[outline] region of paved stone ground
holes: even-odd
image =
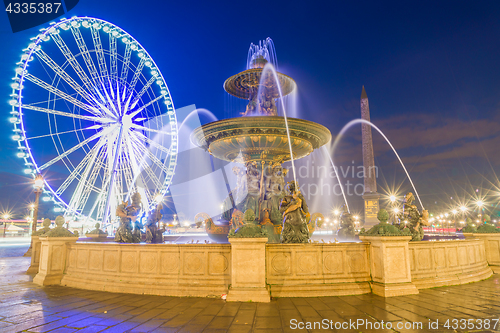
[[[0,236],[0,258],[7,257],[14,257],[23,256],[29,248],[30,244],[30,237],[4,237]]]
[[[371,295],[306,298],[279,298],[267,304],[257,303],[227,303],[221,299],[164,297],[88,291],[62,287],[39,287],[32,283],[32,277],[24,273],[29,265],[29,257],[0,258],[0,332],[48,332],[61,333],[80,332],[242,332],[325,332],[329,331],[348,332],[500,332],[500,323],[493,329],[494,322],[490,321],[490,329],[479,329],[479,319],[498,319],[500,315],[500,274],[487,280],[467,285],[422,290],[419,295],[387,298]],[[336,325],[364,320],[376,325],[382,321],[391,323],[395,329],[366,329],[364,324],[356,328],[336,329],[294,329],[293,319],[303,323],[320,321],[326,319]],[[445,320],[474,318],[469,323],[477,329],[444,329]],[[411,322],[422,322],[422,329],[397,329],[397,324],[411,326]],[[429,320],[439,323],[439,329],[428,329]]]

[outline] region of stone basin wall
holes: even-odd
[[[265,244],[268,238],[250,239],[231,239],[231,244],[122,244],[114,243],[78,242],[73,238],[46,237],[40,240],[42,248],[40,259],[40,269],[34,279],[35,283],[42,285],[60,285],[91,290],[158,295],[207,297],[228,294],[228,300],[269,302],[270,297],[312,297],[363,294],[372,292],[383,297],[414,294],[420,289],[448,285],[463,284],[482,280],[492,276],[492,263],[488,264],[485,244],[482,239],[473,239],[433,242],[409,242],[410,237],[364,237],[362,242],[355,243],[317,244]],[[231,260],[238,260],[239,264],[233,264]]]
[[[266,249],[266,276],[272,297],[296,297],[319,296],[332,296],[362,294],[371,292],[369,281],[371,281],[368,250],[370,245],[366,243],[338,243],[336,244],[267,244]]]
[[[451,285],[463,284],[478,281],[489,277],[493,274],[486,260],[485,245],[483,241],[479,239],[472,239],[468,240],[438,241],[409,242],[410,262],[412,281],[419,289]]]
[[[84,289],[141,294],[168,295],[173,296],[219,296],[223,293],[227,293],[227,289],[230,279],[231,263],[230,244],[128,244],[106,243],[76,243],[69,246],[65,273],[61,281],[61,285]]]

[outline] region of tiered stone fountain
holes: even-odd
[[[226,119],[209,123],[198,128],[193,133],[193,141],[217,158],[227,161],[241,163],[243,167],[234,167],[233,171],[237,176],[237,186],[224,201],[221,220],[215,222],[204,214],[198,216],[204,216],[207,232],[213,239],[220,240],[224,239],[231,228],[237,228],[243,221],[243,213],[250,209],[254,212],[256,221],[271,232],[270,241],[279,241],[283,219],[279,211],[279,204],[285,194],[285,177],[287,170],[281,165],[290,160],[290,144],[294,160],[307,156],[314,150],[327,143],[331,138],[331,132],[322,125],[302,119],[288,118],[288,134],[285,118],[278,115],[276,104],[279,99],[291,93],[296,87],[294,80],[287,75],[274,71],[274,67],[269,65],[265,55],[269,55],[265,46],[257,49],[251,57],[248,69],[227,79],[224,84],[225,91],[236,97],[250,100],[242,117]],[[321,219],[320,214],[313,214],[308,223],[311,232],[314,228],[317,219]]]

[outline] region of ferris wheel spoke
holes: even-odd
[[[21,108],[51,114],[67,117],[86,120],[96,122],[103,123],[107,123],[112,122],[112,120],[105,118],[89,116],[85,116],[83,115],[70,113],[56,110],[40,107],[35,106],[27,104],[20,104]]]
[[[82,102],[51,85],[28,73],[24,75],[26,79],[44,89],[77,106],[87,111],[92,114],[95,114],[99,112],[99,110],[91,106],[87,105]]]
[[[80,64],[59,34],[52,34],[52,38],[57,46],[75,71],[80,79],[84,84],[90,96],[91,96],[95,99],[93,93],[95,86],[80,65]]]
[[[171,133],[146,127],[145,127],[141,125],[136,124],[132,124],[131,127],[139,130],[143,130],[145,131],[157,133],[165,135],[171,135]]]
[[[100,97],[100,101],[98,100],[96,100],[96,102],[103,113],[103,115],[107,115],[111,119],[116,120],[116,116],[117,117],[109,108],[106,104],[107,104],[106,98],[104,97],[100,91],[96,89],[96,92],[99,97]]]
[[[71,30],[73,35],[76,42],[81,53],[88,70],[94,82],[97,83],[101,81],[97,75],[97,71],[86,44],[81,34],[80,30],[76,27],[71,26]]]
[[[61,185],[55,192],[57,195],[61,195],[76,178],[81,174],[80,172],[85,168],[83,175],[80,179],[82,180],[86,178],[88,171],[87,171],[94,163],[95,156],[101,147],[100,142],[103,138],[101,137],[98,142],[89,152],[84,158],[70,174]],[[78,194],[78,189],[74,192]]]
[[[99,32],[100,31],[92,26],[91,27],[91,32],[94,45],[97,58],[98,62],[99,70],[102,78],[107,77],[108,77],[108,73],[105,58],[103,49]]]
[[[145,64],[145,58],[142,58],[139,63],[135,71],[131,81],[130,84],[130,94],[133,94],[135,87],[139,79]]]
[[[41,60],[47,65],[60,77],[69,85],[83,98],[90,104],[95,104],[95,100],[94,100],[92,95],[90,94],[74,80],[73,80],[69,74],[65,71],[55,62],[41,49],[35,52]],[[95,115],[100,115],[96,111]]]
[[[109,191],[109,189],[113,187],[112,181],[113,165],[113,161],[116,151],[120,149],[118,141],[114,152],[113,150],[114,144],[115,139],[119,139],[119,134],[112,133],[108,139],[105,146],[106,151],[106,155],[103,159],[103,179],[102,181],[103,185],[99,194],[98,204],[97,209],[97,218],[99,219],[103,217],[105,213],[109,213],[105,211],[106,207],[106,203],[109,197],[114,195],[113,190]]]
[[[115,99],[115,94],[112,86],[110,82],[110,90],[113,95],[114,96],[110,96],[107,90],[106,88],[105,90],[104,84],[101,84],[106,96],[107,105],[111,106],[111,109],[107,108],[109,110],[117,117],[119,116],[119,113],[116,106],[115,105],[114,101]],[[119,90],[117,90],[117,95],[119,94]],[[119,89],[118,86],[117,84],[117,89]]]
[[[104,149],[101,149],[104,144],[105,143],[101,143],[98,150],[94,152],[93,160],[87,167],[85,171],[71,200],[70,205],[76,210],[80,211],[84,209],[86,205],[91,193],[95,186],[95,182],[101,168],[101,164],[97,163],[104,154],[105,153]]]
[[[146,142],[157,149],[167,154],[167,155],[170,154],[171,150],[168,148],[164,147],[164,146],[159,144],[153,140],[149,138],[140,132],[139,131],[135,131],[134,134],[138,136],[140,140],[142,140]]]
[[[144,186],[147,186],[147,182],[144,178],[140,171],[143,167],[141,163],[136,159],[136,156],[141,156],[141,152],[133,145],[132,146],[132,141],[130,137],[128,137],[126,141],[126,147],[128,151],[127,154],[130,159],[133,173],[134,175],[134,183],[136,183],[138,178],[139,179],[143,182]],[[154,179],[151,180],[154,182]],[[155,179],[154,175],[153,176]]]
[[[124,174],[124,179],[127,190],[128,189],[127,194],[133,192],[135,188],[133,180],[133,174],[130,166],[130,162],[127,158],[124,158],[124,164],[122,165],[124,169],[123,176]],[[124,156],[125,157],[125,153]]]
[[[128,73],[132,51],[130,44],[127,44],[125,50],[124,56],[122,64],[122,69],[120,77],[120,81],[124,83],[127,82]]]
[[[167,173],[169,169],[165,167],[164,163],[163,163],[143,144],[142,143],[137,137],[134,137],[133,139],[135,143],[135,146],[139,148],[141,151],[141,156],[146,156],[164,172]]]
[[[136,110],[131,113],[130,116],[132,118],[138,114],[149,106],[156,102],[165,96],[161,95],[160,95],[146,104],[142,106]],[[137,102],[130,104],[132,105],[131,108],[135,107],[135,105]]]
[[[101,191],[99,192],[98,196],[91,209],[88,216],[92,216],[92,215],[97,207],[98,210],[96,215],[96,219],[98,220],[103,217],[102,216],[102,212],[106,199],[105,195],[106,195],[109,183],[109,177],[106,177],[103,179]],[[104,174],[107,175],[106,171]]]
[[[118,66],[117,47],[116,38],[112,35],[110,33],[109,37],[110,53],[110,76],[113,82],[114,81],[118,81]]]
[[[55,163],[63,159],[70,154],[84,146],[90,142],[102,136],[107,134],[107,132],[111,132],[110,128],[112,128],[113,127],[109,127],[95,134],[68,150],[63,153],[50,161],[41,166],[39,169],[41,171],[45,169]]]
[[[105,169],[106,149],[101,149],[101,151],[97,158],[95,165],[92,170],[91,174],[89,178],[89,184],[92,184],[94,187],[95,181],[103,168]],[[93,212],[100,202],[102,197],[102,193],[105,193],[105,189],[106,185],[103,178],[102,183],[101,190],[96,189],[94,190],[98,196],[89,212],[88,216],[92,216]],[[81,202],[79,207],[83,210],[86,205],[88,199],[90,195],[91,190],[93,187],[89,186],[85,187],[84,194],[82,200],[86,202]]]
[[[134,98],[131,105],[135,105],[149,88],[156,80],[156,78],[154,75],[144,86],[141,90]]]
[[[139,164],[141,169],[146,172],[149,181],[151,181],[157,190],[161,189],[162,186],[160,181],[148,164],[146,163],[146,159],[143,158],[142,162]],[[141,156],[144,151],[140,150],[137,146],[136,151],[139,157],[140,156]],[[142,178],[145,186],[148,186],[148,182]]]
[[[92,158],[90,154],[85,157],[71,173],[65,180],[61,186],[55,191],[56,195],[60,196],[69,186],[76,178],[84,167],[90,165],[88,161]]]
[[[27,140],[31,140],[43,138],[50,137],[58,135],[66,134],[70,133],[74,133],[88,129],[93,129],[91,128],[79,128],[81,129],[77,129],[66,131],[60,132],[56,132],[43,135],[31,137],[26,137]]]
[[[122,157],[123,155],[124,164],[123,162],[124,172],[125,182],[127,186],[129,194],[133,191],[135,185],[134,182],[134,174],[132,170],[132,162],[131,158],[128,154],[128,146],[127,141],[129,134],[130,133],[126,133],[124,137],[124,147]]]

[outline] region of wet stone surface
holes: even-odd
[[[394,332],[500,332],[500,323],[493,328],[500,316],[500,275],[495,275],[491,278],[481,282],[464,285],[421,290],[419,295],[385,298],[370,294],[357,296],[273,299],[271,303],[227,303],[223,300],[211,298],[168,297],[101,292],[62,287],[40,287],[32,283],[32,277],[24,273],[29,266],[30,258],[10,257],[0,259],[0,332],[191,332]],[[461,319],[470,320],[466,325],[474,325],[473,329],[460,329]],[[393,329],[380,327],[382,321],[389,322]],[[437,323],[436,329],[428,329],[429,322]],[[412,322],[422,322],[422,328],[414,326]],[[453,319],[458,319],[455,331]],[[363,323],[356,327],[349,323]],[[444,327],[448,319],[449,328]],[[485,325],[488,318],[490,325]]]

